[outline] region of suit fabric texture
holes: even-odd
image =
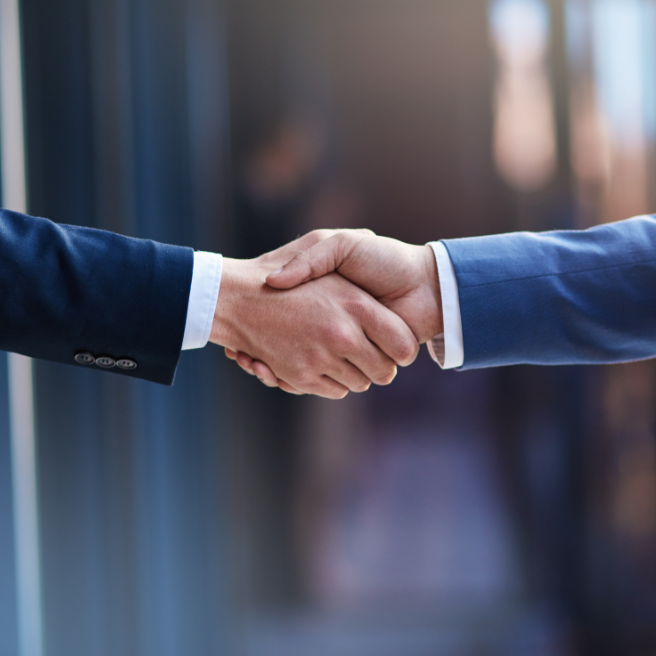
[[[113,366],[111,372],[164,384],[172,384],[181,351],[193,270],[193,250],[119,235],[101,230],[56,224],[48,220],[0,210],[0,349],[75,366],[96,367],[77,363],[74,357],[82,352],[116,361],[129,358],[137,366],[132,372]]]
[[[656,357],[656,217],[644,216],[580,231],[559,231],[543,233],[519,233],[443,241],[453,262],[458,285],[462,322],[465,359],[462,369],[521,364],[556,365],[616,363]]]

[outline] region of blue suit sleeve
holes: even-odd
[[[615,363],[656,357],[656,218],[638,217],[586,230],[539,233],[519,233],[443,241],[453,261],[457,279],[462,318],[465,359],[463,369],[522,364],[554,365]]]
[[[110,232],[56,224],[50,221],[7,211],[0,211],[0,349],[57,362],[100,369],[96,364],[78,364],[74,357],[82,352],[116,361],[132,360],[137,365],[133,371],[112,367],[111,372],[164,384],[172,384],[181,350],[193,269],[193,249],[163,245],[152,241],[127,238]]]

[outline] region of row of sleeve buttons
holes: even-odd
[[[94,364],[105,369],[110,369],[116,366],[121,369],[126,370],[135,370],[137,367],[137,363],[133,360],[129,358],[121,358],[117,360],[109,356],[100,356],[96,357],[92,354],[88,352],[80,352],[75,355],[75,359],[79,364],[88,365],[92,365]]]

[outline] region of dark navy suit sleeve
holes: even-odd
[[[136,368],[128,370],[115,366],[108,371],[164,384],[173,382],[183,340],[193,268],[193,251],[188,248],[169,246],[150,241],[129,238],[105,231],[56,224],[45,219],[31,217],[8,211],[0,211],[0,349],[57,362],[100,369],[97,364],[78,364],[74,358],[81,353],[87,353],[107,364],[120,361],[136,363]]]
[[[538,364],[543,365],[612,363],[656,357],[656,218],[640,217],[587,230],[540,233],[520,233],[444,241],[452,260],[457,279],[462,319],[465,360],[462,369],[519,364]]]

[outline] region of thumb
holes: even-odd
[[[298,254],[283,267],[266,278],[267,284],[273,288],[282,289],[289,289],[311,280],[324,276],[337,270],[344,261],[350,250],[347,246],[357,243],[349,233],[339,233],[316,244],[307,250]]]

